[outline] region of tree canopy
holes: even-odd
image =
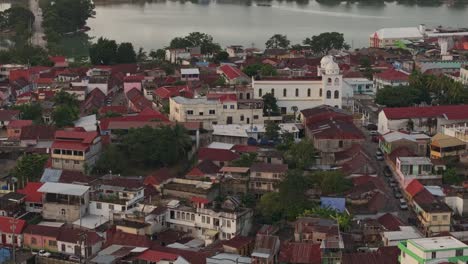
[[[285,153],[285,157],[287,162],[289,166],[293,168],[304,169],[308,169],[315,164],[315,157],[317,156],[317,152],[314,147],[313,142],[307,139],[304,139],[298,143],[292,143],[289,148]]]
[[[117,63],[135,63],[137,60],[137,55],[132,44],[133,43],[126,42],[122,42],[118,47],[116,53],[116,59]]]
[[[94,15],[94,6],[91,0],[58,0],[54,1],[50,0],[43,0],[46,4],[41,5],[43,12],[43,26],[45,27],[46,33],[52,32],[61,35],[71,32],[75,32],[85,26],[87,19]]]
[[[290,41],[288,40],[286,35],[278,34],[274,34],[273,36],[269,38],[265,44],[266,48],[270,49],[275,48],[279,48],[286,49],[289,47],[290,43]]]
[[[24,120],[33,120],[34,123],[38,124],[42,123],[42,108],[40,104],[36,103],[31,103],[33,104],[26,104],[16,105],[12,108],[20,111],[20,118]]]
[[[212,36],[205,33],[197,32],[193,32],[184,37],[177,37],[171,40],[169,47],[172,48],[178,48],[201,47],[201,54],[213,54],[218,52],[221,50],[221,46],[217,43],[215,43]]]
[[[108,65],[118,63],[135,63],[137,60],[137,55],[132,44],[128,42],[123,42],[119,44],[114,40],[110,40],[102,37],[95,43],[90,46],[89,51],[90,59],[92,64],[99,65],[97,64]],[[150,56],[152,55],[150,52]],[[140,55],[141,57],[141,50]]]
[[[326,55],[329,51],[333,49],[338,50],[348,49],[351,47],[345,42],[343,34],[336,32],[327,32],[315,35],[310,38],[306,38],[303,42],[304,45],[310,46],[313,52],[318,55]]]
[[[79,108],[79,103],[75,95],[70,94],[64,91],[60,91],[55,94],[53,100],[55,104],[54,109],[52,113],[52,118],[56,126],[60,128],[68,126],[73,126],[73,122],[79,118],[80,109]]]
[[[13,31],[16,35],[20,35],[22,37],[28,37],[31,33],[31,29],[35,19],[34,14],[30,10],[20,6],[14,6],[0,13],[0,31]]]
[[[29,154],[21,157],[18,161],[16,165],[11,174],[18,179],[18,186],[22,188],[27,182],[32,181],[38,181],[44,170],[44,166],[48,159],[48,155],[34,154]]]
[[[274,115],[279,115],[279,109],[277,104],[277,100],[271,93],[267,93],[261,98],[263,98],[264,106],[263,111],[264,115],[269,115],[267,116]]]

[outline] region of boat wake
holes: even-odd
[[[273,5],[272,8],[275,8],[287,11],[307,13],[321,15],[323,16],[336,17],[359,18],[368,19],[391,19],[391,17],[383,16],[362,15],[346,13],[338,12],[334,12],[317,10],[299,9]]]

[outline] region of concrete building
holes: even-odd
[[[238,100],[236,94],[226,94],[213,99],[203,98],[186,98],[178,96],[169,99],[170,112],[169,117],[171,121],[184,122],[189,122],[194,121],[202,123],[204,129],[212,130],[212,125],[247,124],[264,124],[263,109],[263,101],[259,100]]]
[[[198,81],[200,76],[200,72],[198,68],[184,68],[180,69],[181,80],[184,81]]]
[[[444,199],[444,202],[453,210],[454,214],[460,216],[464,217],[464,216],[468,215],[468,193],[454,193],[456,194],[451,194],[447,195]]]
[[[457,156],[461,155],[465,153],[467,149],[467,143],[457,138],[439,133],[432,137],[430,145],[430,157],[436,159],[452,156]]]
[[[42,218],[71,223],[88,213],[90,196],[89,191],[90,187],[81,185],[73,184],[46,182],[38,189],[38,192],[42,193],[43,201]]]
[[[324,104],[340,108],[342,107],[343,85],[342,75],[340,71],[339,65],[335,62],[333,57],[328,55],[322,58],[320,66],[318,69],[318,77],[302,78],[265,78],[258,80],[253,80],[252,85],[254,89],[254,99],[261,99],[265,94],[269,93],[273,95],[277,100],[278,107],[280,108],[281,114],[293,114],[293,106],[297,107],[299,111]]]
[[[54,141],[51,147],[52,168],[79,171],[84,172],[86,167],[92,168],[100,155],[102,149],[101,142],[101,138],[97,131],[87,132],[76,129],[74,130],[62,130],[56,131]]]
[[[206,244],[210,244],[216,240],[228,240],[239,235],[247,235],[250,230],[252,223],[253,212],[251,209],[239,208],[233,211],[222,209],[216,211],[206,206],[210,202],[205,199],[191,199],[195,203],[195,207],[184,205],[177,200],[173,200],[167,204],[167,208],[166,221],[168,226],[176,230],[187,232],[194,237],[204,240]]]
[[[460,69],[460,80],[464,85],[468,85],[468,65],[463,65]]]
[[[258,163],[254,163],[250,168],[250,178],[249,189],[254,193],[260,196],[265,193],[270,192],[277,192],[279,183],[283,180],[288,169],[288,165],[284,164]]]
[[[423,35],[424,32],[421,32],[421,28],[415,27],[401,27],[399,28],[383,28],[373,33],[369,37],[369,47],[376,48],[385,48],[398,47],[398,43],[407,40],[422,40],[424,36]]]
[[[433,171],[433,165],[430,159],[426,157],[397,157],[396,162],[396,179],[400,182],[401,186],[405,186],[414,179],[427,184],[431,183],[436,184],[440,184],[442,176]]]
[[[411,239],[410,239],[405,242],[401,242],[397,245],[401,252],[399,259],[401,264],[411,264],[448,263],[446,262],[455,263],[462,263],[466,262],[466,258],[468,255],[468,245],[450,236],[443,237]]]
[[[398,86],[405,86],[409,85],[409,74],[403,72],[398,70],[393,69],[389,69],[387,70],[379,73],[375,73],[373,77],[373,83],[375,91],[376,92],[380,89],[381,89],[387,86],[395,87]]]
[[[243,46],[241,45],[233,45],[226,47],[226,51],[229,55],[230,58],[244,58],[246,55],[246,53]]]
[[[384,246],[397,246],[400,242],[404,242],[409,239],[414,239],[424,237],[422,235],[416,227],[412,226],[400,226],[400,230],[396,231],[386,231],[382,232],[381,237],[382,235],[382,241]]]
[[[374,84],[373,81],[363,77],[358,77],[354,78],[343,78],[343,99],[350,98],[351,98],[355,95],[361,94],[368,95],[375,95],[376,92],[374,88]]]

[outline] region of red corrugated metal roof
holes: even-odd
[[[79,142],[55,141],[54,141],[51,147],[53,149],[61,149],[70,150],[85,151],[89,146],[89,144],[83,144]]]
[[[416,179],[414,179],[406,186],[405,191],[412,197],[413,197],[418,194],[418,193],[424,189],[424,186]]]
[[[377,221],[385,228],[390,231],[398,231],[400,230],[400,226],[402,226],[404,225],[402,221],[397,217],[392,214],[388,213],[386,213],[378,218]]]
[[[12,217],[6,217],[0,216],[0,233],[9,234],[21,234],[26,225],[26,221],[25,220],[10,218]],[[15,228],[13,228],[14,223],[15,224]]]
[[[400,71],[398,71],[394,69],[389,69],[385,71],[382,71],[384,72],[374,74],[374,78],[391,81],[408,81],[409,79],[409,75]]]
[[[201,160],[222,161],[231,161],[239,158],[240,156],[237,154],[229,150],[221,149],[204,148],[200,148],[198,152],[198,159]]]
[[[234,79],[238,78],[242,76],[245,76],[239,69],[227,64],[226,64],[219,67],[220,71],[222,71],[227,78],[231,80]]]
[[[153,250],[146,250],[146,251],[136,257],[136,259],[143,260],[151,262],[158,262],[163,261],[163,260],[172,262],[178,259],[178,255],[172,253],[164,252]]]
[[[387,108],[384,108],[383,110],[387,119],[397,119],[420,118],[432,118],[445,116],[449,120],[457,120],[468,119],[468,105],[444,105],[440,106],[414,107]]]
[[[12,120],[7,126],[7,128],[13,128],[11,129],[17,128],[21,128],[23,127],[32,125],[32,120]]]
[[[38,203],[42,203],[42,193],[38,192],[38,189],[44,184],[40,182],[30,182],[22,189],[18,189],[17,192],[22,194],[26,195],[25,200],[27,202]]]
[[[201,197],[193,196],[191,199],[191,201],[195,203],[208,204],[210,201],[208,199]]]

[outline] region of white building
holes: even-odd
[[[184,81],[198,81],[199,79],[200,73],[198,68],[183,68],[180,70],[181,76],[181,80]]]
[[[195,207],[187,206],[180,204],[178,200],[173,200],[167,204],[167,208],[166,221],[171,228],[182,231],[187,232],[196,238],[203,239],[207,245],[218,239],[223,240],[227,240],[239,235],[248,235],[252,224],[253,211],[250,209],[240,208],[234,211],[219,210],[215,211],[204,207],[204,201],[200,201]]]
[[[259,80],[253,80],[252,84],[254,91],[254,99],[261,99],[265,94],[270,93],[277,99],[277,103],[281,111],[281,114],[293,113],[292,107],[297,106],[299,111],[309,108],[315,107],[324,104],[341,108],[342,106],[343,81],[339,66],[334,60],[332,56],[328,55],[322,58],[320,67],[318,69],[318,77],[306,78],[266,78]]]
[[[468,65],[463,65],[460,69],[460,75],[459,80],[463,83],[461,84],[468,85]]]
[[[397,47],[399,42],[406,40],[422,40],[424,36],[423,33],[424,27],[401,27],[399,28],[383,28],[373,33],[369,37],[369,46],[376,48],[382,48]]]
[[[228,94],[215,99],[199,98],[186,98],[178,96],[169,99],[170,112],[169,117],[170,121],[187,122],[194,121],[203,123],[203,128],[210,130],[212,129],[212,125],[223,124],[264,124],[263,111],[263,101],[259,100],[238,100],[236,94]]]
[[[450,236],[443,237],[424,238],[414,239],[410,239],[405,242],[398,243],[398,247],[400,248],[401,252],[399,259],[401,264],[418,264],[441,263],[466,263],[466,258],[468,255],[468,245]]]
[[[373,81],[363,77],[357,78],[343,78],[343,98],[350,98],[357,94],[374,95],[375,95],[375,89],[374,91]]]
[[[421,238],[423,237],[416,227],[412,226],[400,226],[400,230],[396,231],[388,231],[382,232],[382,241],[384,246],[397,246],[399,242],[405,241],[409,239]]]
[[[449,195],[444,198],[444,202],[453,210],[454,214],[461,216],[465,216],[468,215],[468,195],[465,193],[459,193],[457,194]]]
[[[438,175],[433,173],[433,165],[431,161],[428,157],[397,157],[396,162],[396,179],[400,182],[401,186],[405,186],[414,179],[427,183],[440,181],[443,175]]]
[[[238,144],[247,145],[249,140],[253,139],[257,141],[261,140],[266,131],[266,128],[264,124],[246,125],[236,125],[233,124],[229,125],[213,125],[213,134],[212,132],[213,140],[215,141],[232,144]],[[280,129],[279,134],[281,135],[284,133],[291,133],[294,137],[295,140],[299,140],[299,133],[300,131],[296,124],[292,123],[283,123],[279,125]]]

